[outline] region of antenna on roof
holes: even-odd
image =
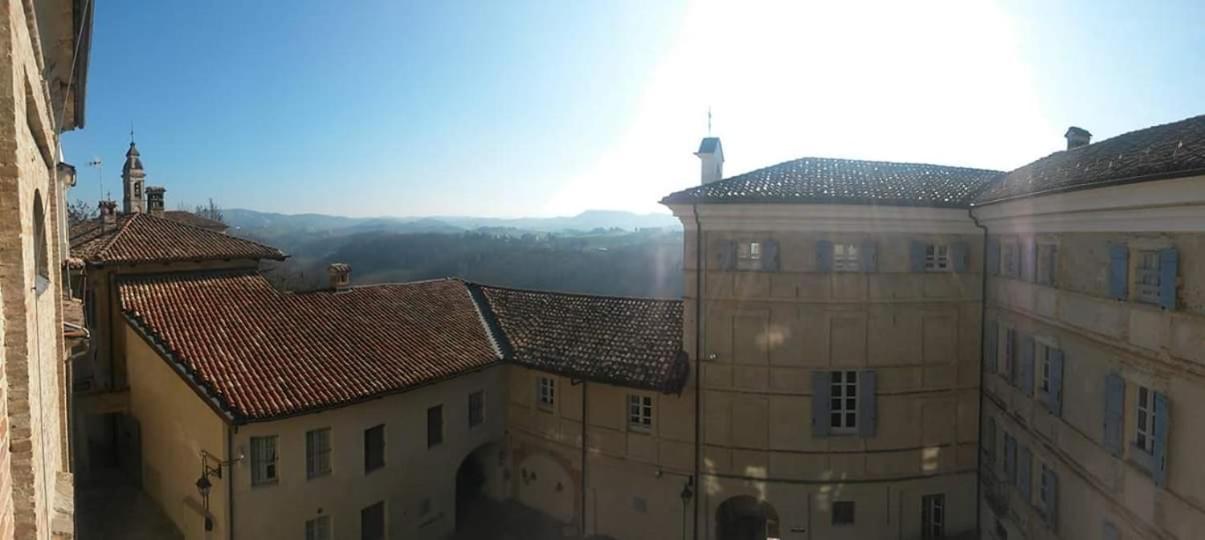
[[[104,199],[103,180],[103,165],[101,159],[98,157],[93,157],[95,158],[87,163],[87,164],[92,167],[96,168],[98,171],[98,184],[102,201]]]

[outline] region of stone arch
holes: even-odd
[[[493,442],[481,445],[467,454],[462,460],[457,470],[455,480],[455,523],[458,530],[485,511],[490,501],[504,498],[505,494],[503,475],[505,458],[500,444]]]
[[[49,285],[50,279],[49,248],[47,235],[46,218],[43,201],[39,190],[35,190],[34,195],[32,215],[34,263],[35,271],[35,285],[39,293]]]
[[[717,540],[775,540],[781,537],[779,517],[775,509],[769,503],[747,495],[742,495],[729,498],[719,505],[716,512]]]

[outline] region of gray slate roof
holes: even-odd
[[[1082,147],[1057,152],[1008,173],[981,193],[974,201],[977,205],[999,200],[1035,194],[1088,188],[1118,183],[1138,182],[1205,173],[1205,115],[1134,131]]]
[[[808,157],[782,163],[708,184],[673,193],[662,199],[663,204],[692,203],[829,203],[940,207],[966,207],[976,194],[991,180],[1001,175],[1002,171],[924,164]]]

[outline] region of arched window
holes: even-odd
[[[41,196],[39,192],[35,191],[33,214],[34,246],[35,266],[36,273],[35,280],[35,288],[39,294],[47,289],[50,283],[49,255],[48,251],[45,215]]]

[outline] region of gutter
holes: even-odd
[[[1205,175],[1205,168],[1197,168],[1171,172],[1157,173],[1125,177],[1098,182],[1092,182],[1052,188],[1044,190],[1008,196],[977,203],[972,202],[971,208],[975,208],[995,204],[1036,197],[1047,195],[1091,189],[1117,186],[1150,181]]]
[[[984,369],[985,363],[986,312],[987,298],[988,270],[986,266],[988,239],[988,229],[978,221],[972,209],[968,209],[968,215],[977,227],[983,231],[983,252],[981,268],[981,301],[980,312],[979,381],[976,440],[981,441],[982,429],[984,424],[984,386],[986,374]],[[983,538],[982,517],[982,480],[980,476],[982,472],[982,462],[983,454],[981,442],[976,447],[975,494],[975,524],[977,538]]]
[[[695,318],[696,328],[694,344],[697,365],[694,370],[694,396],[695,400],[694,429],[694,455],[693,480],[695,487],[692,532],[692,539],[699,540],[699,534],[698,529],[701,493],[700,469],[701,461],[701,392],[700,375],[703,356],[701,345],[702,341],[701,335],[704,329],[702,308],[703,300],[702,296],[703,290],[703,233],[696,203],[691,206],[696,228],[696,295]]]
[[[229,474],[227,480],[227,499],[228,511],[227,515],[228,523],[228,532],[227,539],[234,540],[235,521],[234,516],[235,507],[234,502],[234,476],[235,468],[233,465],[234,460],[233,453],[233,431],[238,428],[227,424],[226,435],[226,460],[232,464],[228,468]]]

